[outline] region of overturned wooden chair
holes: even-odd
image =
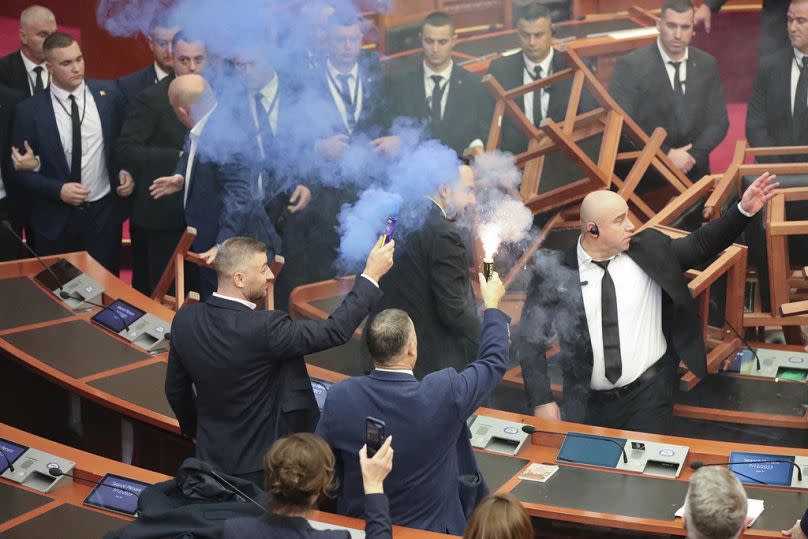
[[[197,292],[190,291],[186,296],[185,261],[199,266],[213,269],[213,265],[206,262],[199,254],[191,252],[190,249],[196,236],[196,230],[192,227],[187,227],[180,239],[151,297],[176,311],[186,302],[192,303],[200,301]],[[276,255],[270,264],[270,275],[267,280],[268,285],[264,308],[268,310],[274,309],[274,284],[285,262],[282,256]],[[174,296],[167,294],[173,282],[174,286]]]

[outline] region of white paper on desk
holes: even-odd
[[[747,527],[752,525],[762,513],[764,509],[764,501],[756,499],[748,499],[747,517],[750,521]],[[684,505],[675,512],[675,517],[683,517],[684,511]]]
[[[635,29],[622,30],[608,33],[607,36],[613,39],[619,40],[653,36],[658,34],[658,29],[654,26],[650,27],[647,27]]]

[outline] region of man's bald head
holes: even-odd
[[[182,123],[190,129],[203,116],[211,109],[215,101],[208,85],[202,76],[194,74],[188,74],[176,78],[169,86],[168,92],[169,102]]]
[[[620,209],[624,211],[627,209],[627,205],[623,198],[615,192],[607,190],[598,190],[590,193],[584,198],[581,205],[580,214],[582,225],[585,229],[587,223],[593,222],[597,223],[603,219],[604,215]]]
[[[634,227],[630,220],[628,213],[628,207],[624,199],[616,193],[608,190],[600,190],[589,193],[582,202],[580,214],[581,220],[582,248],[593,258],[597,260],[609,258],[627,250],[634,231]]]
[[[43,43],[46,38],[57,30],[56,18],[51,10],[39,5],[32,5],[22,11],[20,17],[20,27],[19,31],[20,41],[20,47],[23,53],[27,58],[35,63],[40,64],[45,60],[42,48]]]
[[[439,201],[447,217],[452,220],[461,216],[464,212],[467,206],[476,204],[475,184],[474,171],[469,165],[458,165],[458,175],[452,184],[447,183],[439,186],[437,192],[434,196],[434,200]]]

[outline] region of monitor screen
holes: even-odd
[[[115,333],[119,333],[126,327],[130,326],[139,319],[144,316],[145,312],[122,300],[116,300],[92,317],[92,321]]]
[[[333,383],[324,380],[312,378],[311,381],[312,388],[318,407],[321,412],[323,411],[324,404],[329,390]]]
[[[742,483],[755,484],[762,484],[780,486],[790,486],[793,472],[794,456],[773,455],[741,452],[731,452],[729,462],[739,462],[745,464],[733,464],[728,467]],[[781,460],[787,462],[765,463],[754,463],[763,460]]]
[[[150,484],[113,474],[107,474],[88,496],[84,501],[85,504],[133,516],[137,514],[138,500],[141,492]]]
[[[60,259],[49,267],[51,271],[43,270],[35,276],[35,279],[46,288],[52,291],[60,288],[82,274],[79,269],[65,259]],[[54,281],[54,274],[58,281]]]
[[[575,463],[615,468],[623,453],[623,448],[628,440],[624,438],[619,438],[584,434],[571,432],[567,434],[557,456],[557,460]]]
[[[8,469],[9,465],[17,461],[21,455],[27,451],[28,447],[17,444],[4,439],[0,439],[0,452],[5,458],[0,457],[0,475]]]

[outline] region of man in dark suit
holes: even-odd
[[[454,220],[461,216],[467,206],[475,204],[474,177],[471,167],[462,166],[457,181],[441,185],[436,193],[422,201],[415,214],[426,215],[423,225],[405,237],[396,258],[396,267],[379,283],[386,295],[371,314],[370,320],[383,309],[394,308],[406,311],[412,318],[418,338],[420,360],[414,372],[419,379],[432,372],[449,367],[461,370],[476,356],[480,323],[469,278],[469,258],[465,242]],[[367,348],[362,345],[363,367],[368,371],[372,368]]]
[[[423,121],[428,127],[428,134],[456,151],[459,156],[469,152],[483,151],[482,137],[486,136],[490,120],[489,107],[480,105],[488,102],[484,94],[482,84],[479,78],[453,62],[451,55],[456,39],[454,23],[448,14],[441,12],[433,12],[424,19],[421,30],[422,35],[423,61],[416,69],[404,72],[391,81],[390,109],[392,118],[405,117]]]
[[[12,178],[13,170],[9,156],[11,155],[11,133],[13,125],[13,113],[15,105],[22,99],[23,93],[8,87],[0,85],[0,221],[7,221],[18,235],[21,235],[24,218],[20,213],[19,200],[19,188]],[[5,226],[0,225],[0,261],[6,261],[18,258],[21,254],[21,247],[18,240],[9,232]]]
[[[507,90],[522,86],[555,73],[568,67],[561,55],[556,54],[552,46],[552,25],[549,10],[542,4],[535,2],[526,5],[519,10],[516,24],[522,53],[502,57],[492,62],[488,72]],[[543,119],[550,118],[558,123],[564,120],[570,95],[572,80],[569,78],[540,91],[531,93],[517,99],[516,103],[534,125],[539,125]],[[521,132],[507,116],[503,122],[501,144],[501,150],[517,154],[526,151],[528,144],[527,136]],[[584,92],[579,108],[579,113],[594,108],[594,102],[588,92]]]
[[[277,235],[263,205],[263,200],[254,193],[255,179],[254,161],[249,154],[255,146],[249,131],[245,131],[234,116],[234,109],[231,102],[218,103],[206,81],[199,74],[189,74],[176,78],[169,86],[169,100],[178,118],[190,131],[174,175],[155,179],[148,190],[155,200],[182,190],[185,220],[188,226],[194,227],[198,233],[191,248],[210,264],[214,262],[220,244],[229,237],[245,236],[261,240],[270,250],[267,254],[271,259],[278,250]],[[200,268],[199,275],[200,294],[204,300],[216,289],[216,276],[209,268]]]
[[[0,59],[0,84],[17,90],[30,97],[37,91],[48,87],[50,79],[45,63],[45,56],[43,50],[43,44],[46,38],[57,30],[55,15],[47,8],[37,5],[32,5],[22,11],[20,17],[20,49]]]
[[[417,332],[406,312],[396,309],[383,310],[367,327],[367,342],[376,368],[369,376],[351,378],[331,387],[316,432],[329,442],[336,455],[339,487],[338,511],[345,515],[362,516],[363,504],[362,477],[356,453],[366,440],[366,416],[384,421],[385,435],[391,435],[396,452],[394,469],[386,479],[385,490],[389,498],[393,524],[456,535],[463,533],[468,517],[487,489],[481,476],[473,483],[461,477],[479,472],[473,462],[467,419],[490,395],[504,374],[509,353],[509,317],[497,308],[505,290],[497,275],[487,282],[480,274],[480,286],[485,308],[478,358],[460,373],[450,367],[428,375],[420,381],[412,374],[420,359]],[[440,352],[427,350],[427,357]]]
[[[689,45],[693,34],[693,8],[688,0],[665,0],[657,27],[660,34],[656,43],[634,51],[621,58],[614,71],[610,91],[615,100],[642,129],[649,134],[657,127],[665,128],[667,135],[662,147],[676,167],[694,181],[709,173],[709,154],[723,140],[729,125],[727,111],[715,58],[707,53]]]
[[[808,146],[808,71],[808,2],[802,0],[792,1],[788,9],[788,27],[791,46],[781,50],[761,60],[749,100],[746,122],[746,136],[750,145],[754,147],[789,146]],[[808,159],[806,154],[797,155],[757,158],[761,162],[791,161],[800,162]]]
[[[759,40],[759,55],[761,59],[780,50],[789,48],[789,39],[785,28],[786,14],[790,0],[762,0],[760,33]],[[706,32],[710,34],[712,14],[719,11],[727,0],[704,0],[696,9],[695,25],[703,25]]]
[[[564,419],[620,429],[664,433],[669,430],[678,368],[681,359],[698,378],[706,375],[705,350],[698,309],[687,288],[683,271],[704,263],[733,242],[756,212],[775,194],[774,176],[765,173],[746,190],[739,204],[727,210],[724,215],[683,238],[673,240],[657,230],[648,229],[636,234],[627,214],[627,203],[617,194],[606,190],[591,192],[581,206],[581,234],[576,247],[562,254],[561,260],[538,264],[525,302],[516,340],[529,406],[542,419],[561,420],[561,413],[551,393],[545,349],[554,332],[558,336],[560,351],[553,361],[561,363],[564,379],[563,397]]]
[[[18,171],[16,178],[32,195],[31,229],[38,252],[43,255],[85,250],[110,271],[117,274],[120,262],[121,225],[124,213],[122,199],[128,197],[135,187],[131,176],[116,166],[113,153],[121,122],[119,100],[114,84],[84,79],[84,60],[78,43],[69,35],[56,31],[46,39],[43,46],[52,83],[48,91],[39,92],[16,107],[13,139],[16,147],[22,148],[27,142],[39,157],[40,165],[36,171]]]
[[[249,238],[236,237],[223,242],[215,261],[218,280],[217,292],[205,302],[186,306],[177,313],[172,324],[172,342],[165,382],[166,395],[184,434],[196,439],[196,455],[222,472],[247,478],[260,485],[263,479],[262,460],[265,453],[276,439],[295,432],[313,431],[319,416],[303,356],[343,344],[348,341],[381,293],[376,284],[392,265],[393,245],[378,242],[369,255],[362,276],[357,278],[355,287],[328,320],[293,322],[285,312],[254,310],[266,293],[269,274],[265,244]]]
[[[182,194],[176,193],[156,200],[149,194],[149,188],[155,179],[173,174],[180,158],[189,129],[181,123],[169,103],[168,88],[176,76],[202,72],[207,55],[204,43],[178,32],[171,48],[175,52],[171,73],[161,81],[152,85],[136,96],[129,108],[117,146],[117,155],[122,167],[131,173],[135,182],[135,189],[130,230],[132,242],[133,268],[132,285],[136,289],[148,296],[157,284],[185,228]]]
[[[153,55],[153,64],[142,69],[119,78],[117,84],[123,100],[123,105],[126,109],[143,90],[161,81],[170,75],[173,71],[172,48],[172,41],[175,34],[179,31],[179,27],[173,24],[166,17],[159,17],[154,19],[150,25],[147,38],[148,46]]]

